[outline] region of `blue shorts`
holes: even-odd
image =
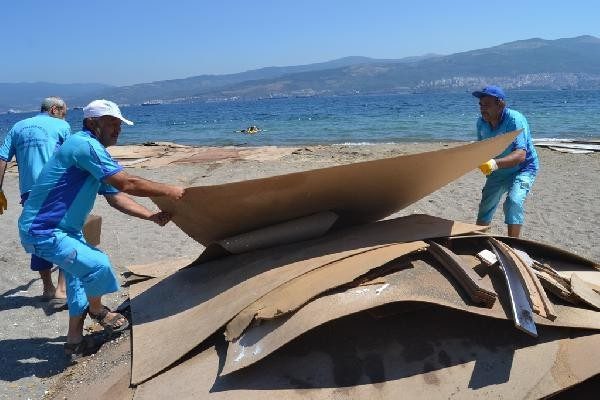
[[[119,284],[113,272],[112,267],[107,255],[86,243],[82,235],[68,235],[64,233],[59,233],[53,236],[42,238],[35,238],[22,235],[21,241],[26,251],[55,264],[65,273],[68,305],[70,316],[81,316],[89,306],[88,297],[97,297],[109,293],[116,292],[119,288]]]
[[[31,258],[30,267],[32,271],[42,271],[51,269],[53,267],[53,263],[50,262],[33,254],[32,253]]]
[[[498,178],[492,177],[487,178],[486,183],[482,191],[482,198],[479,207],[477,222],[485,224],[490,224],[502,196],[507,193],[506,199],[503,206],[506,224],[513,224],[522,225],[524,221],[524,201],[532,186],[535,180],[536,175],[529,172],[525,173],[518,173],[519,172]]]

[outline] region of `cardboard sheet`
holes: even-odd
[[[355,313],[387,304],[402,302],[419,302],[438,305],[475,314],[480,316],[499,319],[510,319],[510,302],[505,287],[501,285],[500,271],[496,269],[492,282],[498,294],[498,299],[491,309],[472,305],[464,298],[460,287],[456,287],[440,270],[425,262],[418,260],[413,262],[413,266],[384,277],[387,283],[369,286],[353,288],[340,293],[322,297],[310,302],[291,316],[268,321],[250,329],[237,341],[230,344],[227,351],[227,356],[222,373],[226,374],[248,366],[262,359],[292,340],[324,323]],[[534,315],[535,323],[551,326],[600,330],[600,313],[585,309],[554,305],[558,316],[554,322]]]
[[[378,248],[336,261],[306,273],[283,284],[247,307],[227,324],[225,335],[228,341],[237,339],[253,320],[273,319],[296,310],[313,298],[327,290],[334,288],[352,281],[370,271],[409,253],[426,249],[428,245],[422,241],[396,244]]]
[[[231,254],[239,254],[260,249],[312,239],[319,237],[326,233],[333,225],[338,218],[337,214],[330,212],[322,212],[316,214],[273,225],[263,228],[221,240],[215,243]]]
[[[138,276],[158,278],[167,276],[193,263],[198,257],[182,257],[180,258],[163,260],[145,264],[141,264],[131,265],[126,267],[130,272]]]
[[[597,310],[600,310],[600,294],[595,291],[584,281],[575,273],[571,274],[571,288],[574,296],[576,297],[586,304]]]
[[[487,140],[436,151],[352,164],[220,185],[187,188],[183,199],[176,201],[163,197],[151,198],[161,210],[169,211],[174,215],[173,220],[183,231],[203,245],[207,245],[215,241],[297,218],[325,211],[331,211],[340,216],[338,226],[372,222],[392,214],[453,181],[504,150],[517,135],[516,131]]]
[[[286,282],[321,266],[380,246],[473,232],[482,227],[422,215],[411,216],[388,220],[331,233],[319,239],[227,257],[180,270],[155,284],[149,289],[131,299],[132,314],[134,325],[132,330],[133,342],[132,383],[137,384],[156,374],[176,361],[207,338],[250,304]]]
[[[535,340],[515,330],[510,322],[482,318],[465,313],[432,307],[381,319],[374,319],[363,313],[333,322],[307,335],[254,366],[230,375],[218,377],[223,357],[223,344],[219,342],[199,354],[137,388],[135,400],[175,398],[180,400],[197,399],[293,400],[314,399],[394,399],[398,398],[421,399],[471,398],[476,399],[537,399],[557,392],[592,376],[600,371],[600,359],[589,352],[600,346],[600,333],[541,327],[539,339]]]
[[[98,246],[101,241],[101,235],[102,217],[93,214],[89,214],[83,226],[82,231],[84,237],[87,243],[93,246]]]

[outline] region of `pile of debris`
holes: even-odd
[[[557,151],[565,153],[582,154],[594,153],[600,151],[600,140],[583,140],[569,139],[547,138],[542,138],[538,139],[533,139],[534,146],[545,147]]]
[[[261,161],[276,160],[293,152],[295,148],[269,146],[257,147],[237,147],[233,146],[217,147],[196,147],[177,144],[169,142],[148,142],[141,145],[127,145],[110,147],[108,150],[112,157],[125,167],[146,168],[157,168],[171,164],[218,162],[228,160],[254,160]]]
[[[132,383],[137,386],[135,399],[175,398],[339,398],[395,398],[399,391],[410,397],[446,398],[453,393],[465,397],[537,398],[553,394],[600,373],[600,359],[593,354],[600,344],[600,273],[595,263],[546,245],[518,239],[477,234],[479,227],[422,215],[414,215],[334,232],[312,240],[186,265],[183,259],[176,272],[166,277],[149,279],[130,287],[133,322]],[[133,271],[140,275],[153,275],[141,265]],[[491,260],[482,250],[496,252]]]
[[[187,259],[131,267],[132,356],[131,383],[135,388],[135,399],[174,398],[261,399],[397,398],[399,393],[409,398],[539,398],[557,393],[600,373],[600,357],[593,353],[600,345],[600,271],[596,263],[544,244],[524,240],[481,234],[483,227],[426,215],[379,220],[432,192],[502,151],[519,132],[515,132],[489,140],[443,150],[222,185],[189,188],[182,200],[153,199],[160,208],[173,213],[176,225],[207,248],[196,260]]]

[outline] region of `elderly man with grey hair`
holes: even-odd
[[[0,216],[7,208],[8,204],[2,189],[7,163],[15,157],[18,165],[21,204],[25,203],[32,187],[43,167],[60,145],[64,142],[71,132],[69,124],[64,119],[67,112],[67,107],[64,101],[58,97],[52,96],[44,99],[41,105],[40,113],[34,116],[17,122],[7,134],[0,148]],[[43,299],[51,302],[55,307],[59,308],[66,305],[66,291],[64,274],[59,270],[58,285],[54,286],[51,274],[53,264],[32,254],[31,261],[31,269],[39,273],[43,283]]]

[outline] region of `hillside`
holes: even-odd
[[[94,98],[109,98],[121,104],[139,104],[149,100],[167,103],[298,96],[365,94],[372,93],[389,93],[438,90],[470,90],[492,82],[510,89],[600,89],[600,39],[592,36],[547,40],[537,38],[506,43],[497,46],[442,56],[433,54],[399,59],[375,59],[356,56],[315,64],[281,67],[268,67],[234,74],[220,75],[202,75],[188,78],[162,81],[119,87],[111,87],[104,85],[8,84],[0,84],[0,111],[36,108],[41,98],[49,94],[61,95],[72,105],[83,105]]]

